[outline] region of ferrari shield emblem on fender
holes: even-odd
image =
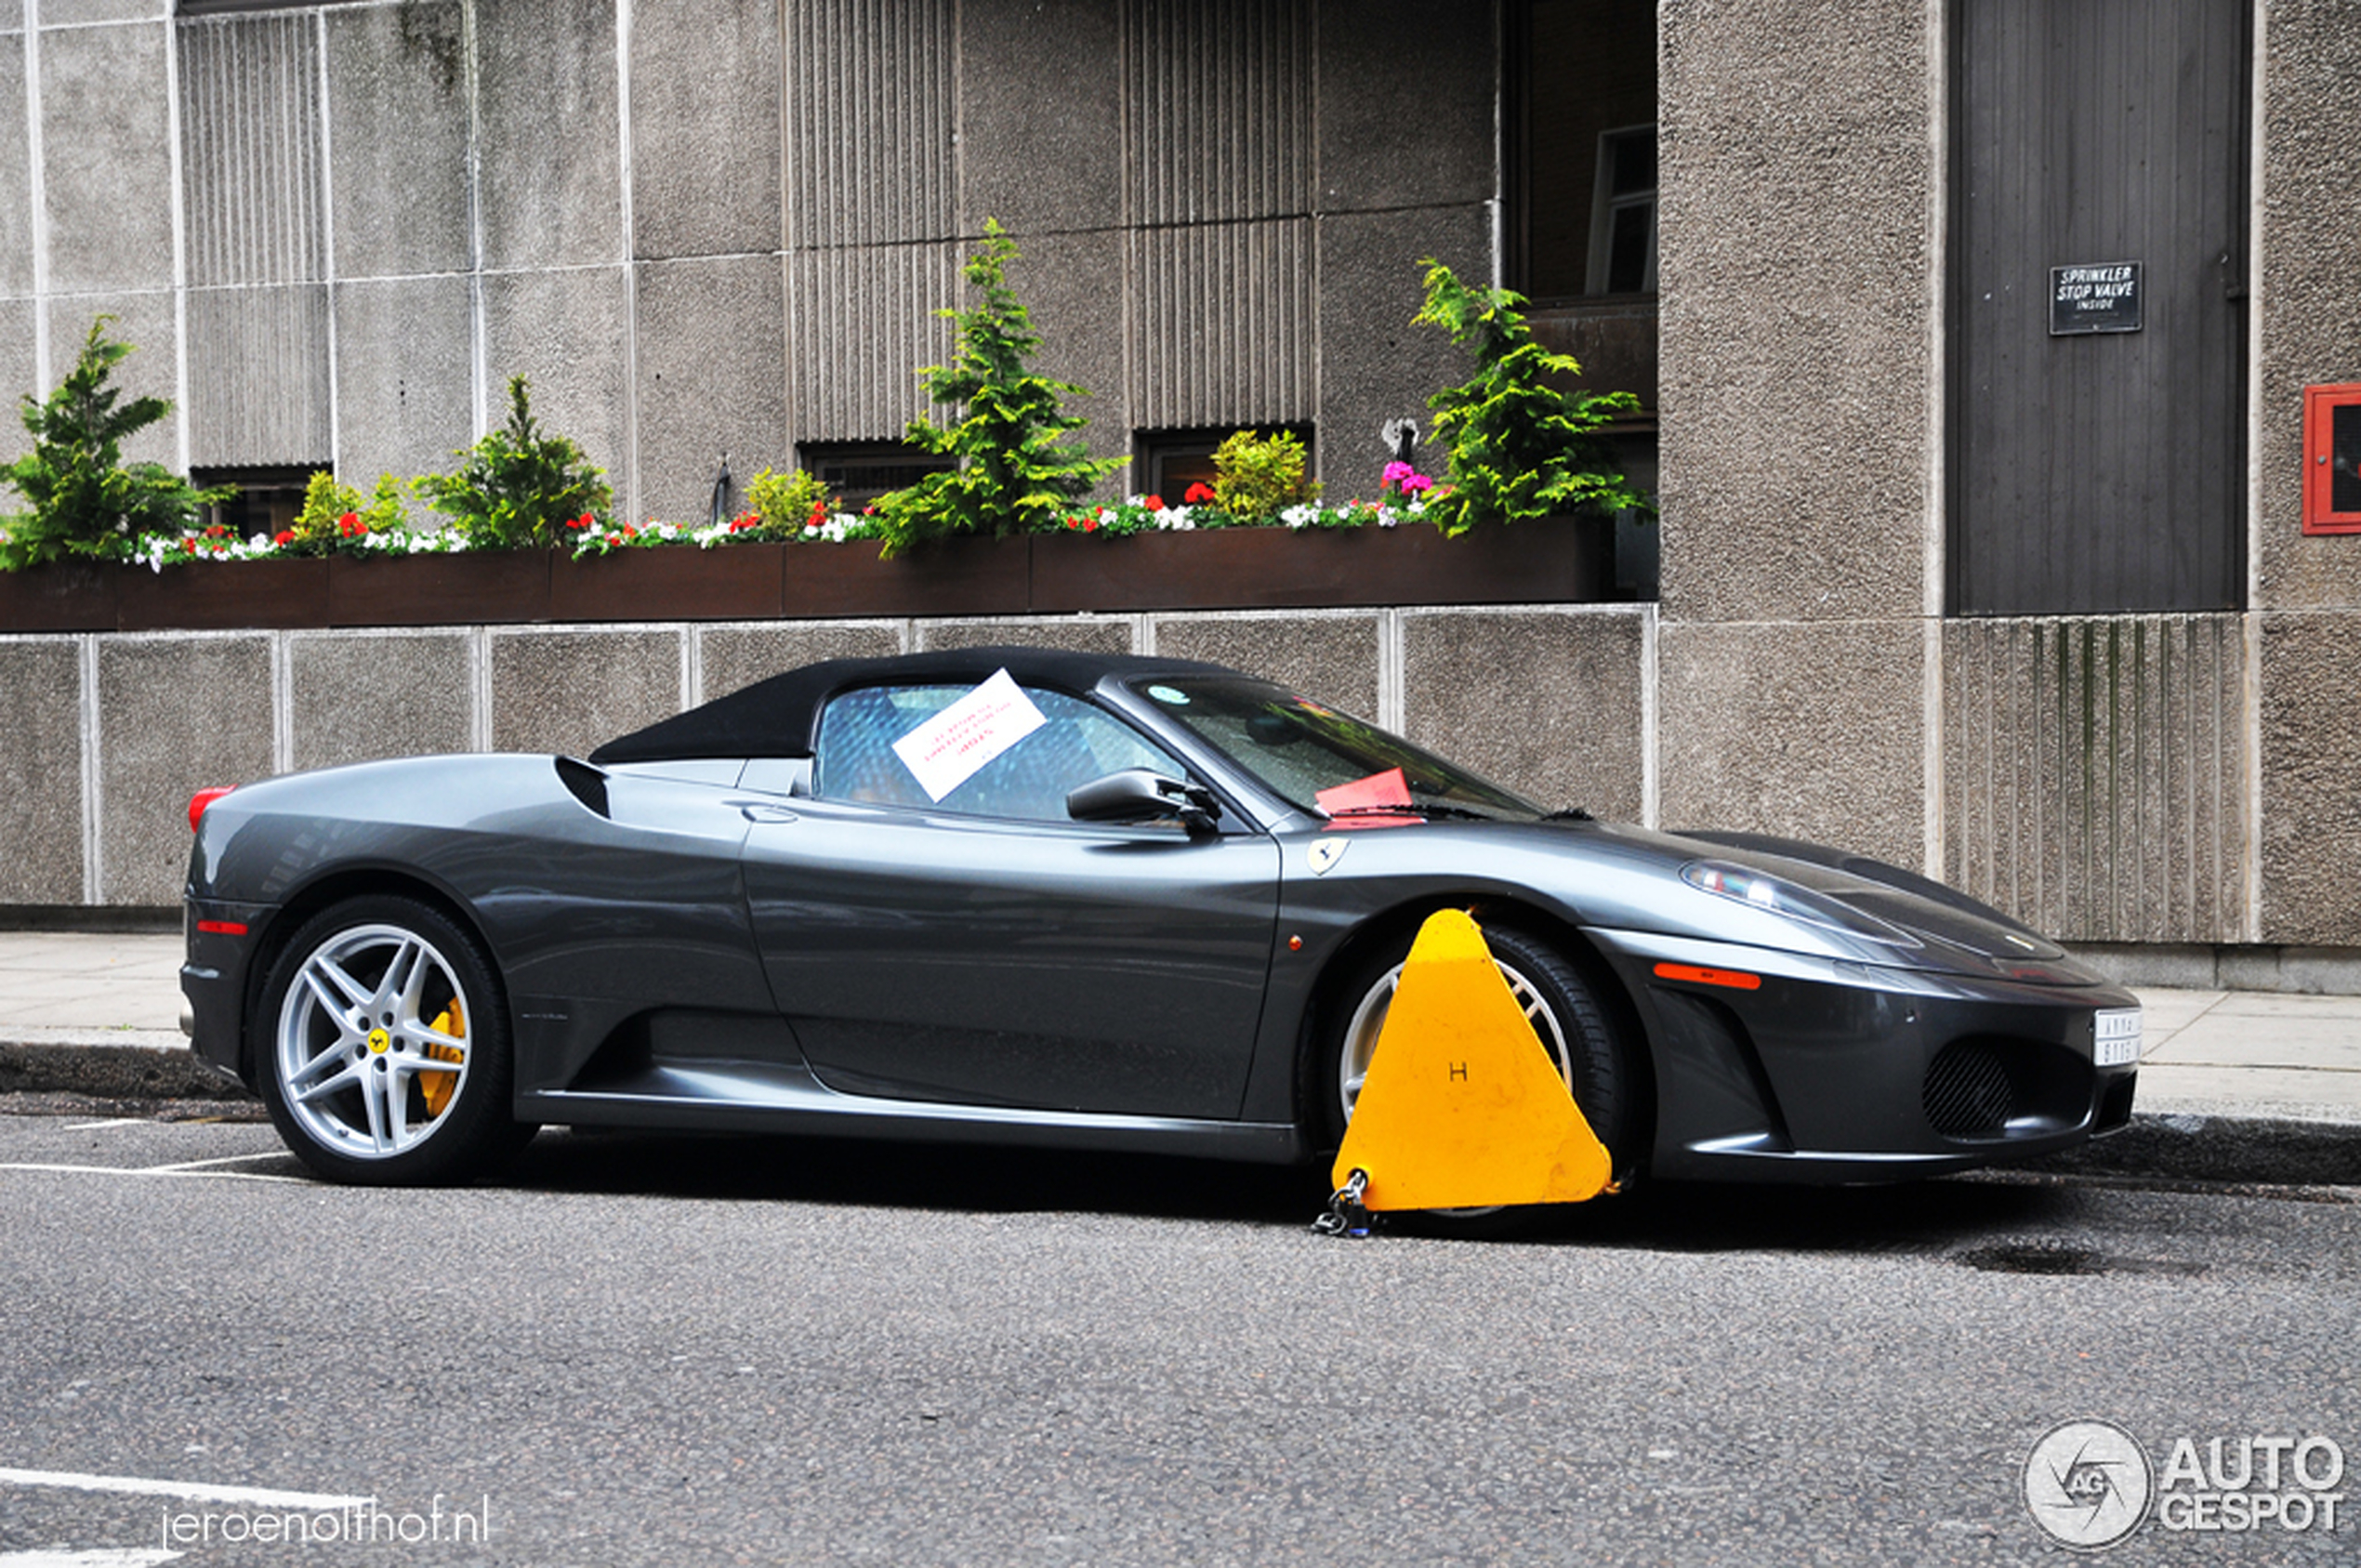
[[[1350,840],[1342,837],[1326,837],[1313,840],[1310,845],[1307,856],[1310,868],[1315,876],[1324,876],[1339,863],[1349,846]]]

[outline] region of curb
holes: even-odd
[[[59,1030],[34,1038],[0,1038],[0,1095],[51,1092],[119,1100],[184,1099],[233,1100],[252,1099],[239,1080],[199,1057],[177,1033],[139,1031],[100,1032]]]

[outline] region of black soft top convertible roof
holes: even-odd
[[[1019,684],[1086,695],[1108,676],[1129,678],[1156,673],[1236,675],[1223,666],[1192,661],[1021,647],[979,647],[890,657],[827,661],[787,671],[603,744],[588,758],[599,765],[706,758],[805,758],[811,756],[820,713],[827,699],[844,691],[870,685],[978,684],[1004,667]]]

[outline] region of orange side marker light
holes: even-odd
[[[1654,973],[1660,978],[1751,991],[1760,989],[1762,983],[1760,976],[1752,973],[1666,962],[1655,965]]]

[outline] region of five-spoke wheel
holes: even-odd
[[[310,919],[283,950],[261,996],[255,1021],[265,1100],[289,1146],[315,1170],[336,1179],[377,1183],[450,1180],[474,1172],[521,1141],[508,1108],[510,1087],[507,1022],[491,967],[472,937],[429,905],[388,895],[347,901]]]

